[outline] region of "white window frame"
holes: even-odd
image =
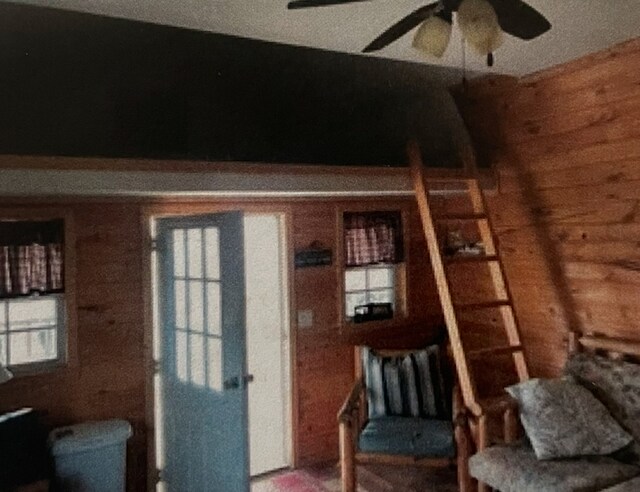
[[[77,367],[78,363],[77,334],[78,318],[76,298],[76,256],[75,251],[76,237],[74,213],[72,208],[63,206],[44,206],[25,208],[18,206],[0,207],[0,221],[45,221],[63,219],[64,243],[64,292],[40,295],[41,298],[53,295],[59,296],[58,309],[59,316],[58,321],[58,359],[17,365],[9,367],[14,376],[18,377],[42,374],[63,368]],[[26,296],[22,299],[28,300],[34,296]]]
[[[398,264],[390,263],[380,263],[355,267],[348,267],[344,269],[344,317],[348,321],[352,323],[355,313],[347,313],[348,305],[348,298],[350,294],[365,293],[365,304],[372,302],[371,297],[372,293],[384,291],[391,291],[391,301],[393,309],[393,318],[398,317],[398,305],[397,301],[398,297],[396,277]],[[389,276],[391,281],[389,286],[382,287],[370,287],[369,282],[369,277],[371,270],[388,269],[390,272]],[[364,271],[365,275],[365,288],[348,290],[347,287],[347,274],[354,271]]]
[[[5,356],[7,359],[7,366],[10,371],[16,375],[28,375],[51,370],[66,364],[67,360],[67,330],[66,299],[64,293],[54,293],[56,294],[38,295],[19,297],[15,297],[0,299],[0,317],[3,321],[4,325],[0,330],[0,334],[6,336]],[[56,357],[51,359],[45,359],[38,361],[16,364],[11,364],[10,345],[10,338],[12,334],[38,331],[41,329],[52,329],[50,324],[42,327],[34,326],[29,328],[14,330],[10,329],[9,314],[9,305],[15,303],[21,303],[34,302],[40,300],[51,300],[52,298],[56,303],[56,323],[53,327],[56,332]]]

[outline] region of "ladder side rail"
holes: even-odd
[[[428,200],[428,191],[422,170],[423,166],[419,148],[416,142],[411,142],[408,147],[408,152],[410,167],[424,233],[445,320],[448,330],[462,392],[465,404],[474,415],[482,415],[482,409],[477,400],[476,391],[476,386],[471,373],[460,335],[458,323],[444,266],[436,234],[435,227]]]
[[[486,219],[479,221],[478,225],[483,243],[488,246],[485,252],[497,257],[497,261],[489,264],[490,273],[497,296],[510,301],[510,305],[499,308],[510,345],[522,345],[518,321],[513,304],[513,297],[508,284],[501,255],[497,247],[497,242],[486,201],[476,179],[467,181],[474,212],[485,214]],[[529,379],[528,367],[524,351],[513,352],[514,361],[519,379],[523,381]]]

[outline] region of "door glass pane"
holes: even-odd
[[[209,334],[220,336],[222,335],[221,322],[221,303],[220,284],[217,282],[207,282],[207,330]]]
[[[174,267],[174,276],[178,277],[182,277],[186,276],[185,261],[186,256],[185,253],[185,233],[183,229],[173,230],[173,245]]]
[[[222,341],[220,338],[212,337],[208,337],[207,344],[208,342],[208,372],[207,376],[209,389],[216,391],[222,391]]]
[[[33,300],[29,300],[9,302],[9,330],[20,330],[32,328],[53,327],[57,326],[57,303],[55,299],[41,299]]]
[[[186,302],[186,282],[182,280],[174,281],[175,299],[175,324],[176,328],[185,329],[187,328],[187,318],[186,311],[187,313]]]
[[[187,336],[185,332],[181,331],[176,331],[175,335],[176,337],[176,374],[179,381],[186,382],[187,380],[187,362],[188,358],[187,341]]]
[[[203,274],[202,263],[202,229],[189,229],[188,232],[187,246],[188,254],[188,274],[190,278],[202,278]]]
[[[46,330],[34,330],[27,332],[22,332],[12,333],[9,338],[10,350],[10,364],[14,365],[57,359],[57,336],[55,328]]]
[[[393,267],[376,267],[368,269],[369,281],[369,288],[371,289],[389,287],[393,286]]]
[[[202,332],[204,328],[203,311],[203,282],[199,281],[189,281],[189,328],[191,331]]]
[[[190,379],[192,384],[196,386],[204,386],[205,382],[205,357],[204,336],[200,334],[189,334],[190,344]]]
[[[366,271],[363,269],[350,269],[345,271],[345,291],[366,290]]]
[[[205,246],[206,268],[206,275],[209,280],[218,280],[220,277],[219,250],[219,229],[214,227],[205,228]]]

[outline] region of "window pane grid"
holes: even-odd
[[[364,267],[345,269],[345,309],[347,318],[350,319],[355,315],[355,308],[357,305],[366,304],[377,302],[391,302],[395,308],[395,266],[384,264],[382,265],[372,265]]]
[[[197,386],[221,391],[221,352],[220,287],[219,258],[217,252],[219,248],[218,228],[181,228],[181,235],[174,234],[174,239],[178,239],[182,244],[174,246],[174,257],[180,254],[181,258],[174,258],[174,271],[172,276],[175,290],[174,322],[176,350],[176,373],[179,380]],[[175,265],[186,265],[185,270],[175,269]]]
[[[48,296],[6,300],[0,303],[0,362],[9,367],[16,367],[60,360],[64,350],[62,343],[64,334],[63,328],[64,316],[63,306],[64,300],[63,296],[50,295]]]

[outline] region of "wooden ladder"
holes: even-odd
[[[434,215],[430,204],[429,189],[419,148],[414,141],[408,148],[409,162],[419,210],[440,300],[448,331],[459,381],[465,405],[477,422],[476,444],[479,449],[484,449],[488,443],[487,430],[487,416],[496,413],[503,414],[505,439],[511,441],[517,431],[515,409],[508,397],[482,401],[479,396],[470,362],[483,361],[485,369],[492,358],[512,354],[518,381],[529,379],[528,370],[511,296],[496,243],[485,201],[477,179],[462,179],[472,206],[472,212],[464,214]],[[458,305],[453,302],[446,267],[453,262],[485,262],[488,266],[496,298],[488,302]],[[508,345],[474,350],[466,350],[461,335],[458,313],[475,311],[493,308],[499,308],[508,341]],[[435,222],[452,221],[475,221],[484,249],[484,254],[455,257],[444,259],[440,249]]]

